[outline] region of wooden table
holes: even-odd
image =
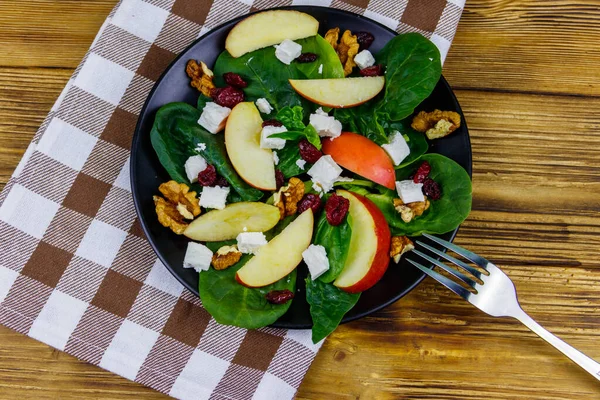
[[[600,4],[597,0],[567,1],[505,0],[469,0],[443,71],[461,102],[471,134],[474,160],[474,209],[457,236],[457,242],[503,266],[516,285],[524,308],[544,326],[595,359],[600,360],[600,173]],[[298,399],[360,398],[365,399],[600,399],[600,384],[516,321],[490,318],[429,279],[405,298],[375,315],[340,327],[325,343],[300,388]],[[32,137],[87,48],[116,0],[85,0],[41,1],[1,0],[0,5],[0,188],[4,185]],[[106,399],[165,398],[161,394],[79,360],[5,328],[0,328],[0,398]]]

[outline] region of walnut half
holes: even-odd
[[[304,195],[305,187],[303,181],[295,177],[291,177],[287,186],[281,187],[279,191],[274,194],[274,205],[280,209],[280,220],[287,216],[294,215],[297,211],[297,203],[301,200]]]
[[[199,90],[204,96],[211,97],[211,91],[215,86],[213,80],[214,75],[212,71],[208,68],[206,64],[201,61],[199,65],[195,60],[192,59],[187,62],[186,68],[186,73],[191,79],[190,85],[195,88]]]
[[[399,262],[402,254],[403,254],[414,249],[414,245],[412,241],[406,236],[394,236],[391,240],[390,258],[391,256],[396,264]]]
[[[196,196],[196,192],[190,191],[188,186],[184,184],[180,184],[173,180],[164,183],[159,186],[159,191],[163,194],[164,198],[159,196],[154,196],[155,210],[157,214],[159,223],[164,226],[169,228],[175,233],[179,235],[183,234],[188,225],[187,220],[191,220],[200,214],[201,210],[199,204],[199,200]]]
[[[237,246],[233,245],[234,246],[224,246],[218,249],[214,254],[212,259],[212,263],[213,267],[217,270],[222,270],[227,268],[233,265],[239,261],[242,255],[242,253],[238,250]]]
[[[356,65],[354,58],[358,53],[360,45],[359,45],[357,36],[352,34],[352,32],[348,30],[344,31],[341,38],[338,43],[340,28],[336,27],[329,30],[325,35],[324,39],[330,43],[336,52],[341,62],[346,76],[350,75],[353,69]]]
[[[430,205],[430,201],[425,196],[425,201],[421,202],[414,202],[406,204],[399,198],[393,200],[394,207],[398,213],[400,213],[401,217],[404,222],[409,223],[415,217],[420,216],[428,209]]]
[[[431,112],[421,111],[414,117],[411,126],[412,128],[419,132],[425,133],[430,140],[445,137],[460,127],[461,123],[461,119],[460,114],[452,111],[442,111],[437,109]]]

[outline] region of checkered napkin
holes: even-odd
[[[160,263],[145,238],[134,211],[129,180],[129,152],[132,133],[145,98],[162,71],[175,56],[200,35],[223,22],[258,9],[295,4],[323,5],[345,9],[370,17],[399,32],[416,31],[428,36],[446,56],[465,0],[174,0],[122,0],[111,12],[87,54],[42,125],[0,197],[0,323],[89,362],[180,399],[292,399],[320,346],[311,344],[310,331],[265,328],[251,331],[217,324],[203,308],[200,301],[181,286]]]

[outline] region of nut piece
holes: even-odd
[[[421,202],[414,202],[406,204],[399,198],[393,200],[394,207],[399,214],[400,212],[402,220],[406,223],[408,223],[415,217],[420,216],[428,209],[430,205],[430,201],[425,197],[425,201]]]
[[[325,40],[329,42],[336,51],[344,69],[345,76],[348,76],[356,65],[354,58],[358,52],[360,46],[356,35],[353,35],[351,31],[345,30],[340,40],[339,35],[340,30],[338,26],[329,30],[325,35]]]
[[[201,211],[199,204],[199,200],[196,196],[196,191],[189,191],[189,187],[185,184],[180,184],[173,180],[160,184],[159,190],[164,196],[168,200],[175,205],[182,204],[192,215],[192,217],[198,216]]]
[[[395,263],[399,262],[402,254],[403,254],[414,249],[414,245],[412,241],[406,236],[395,236],[391,238],[391,242],[390,257],[392,257]]]
[[[218,249],[214,254],[212,258],[212,263],[213,267],[217,270],[222,270],[227,268],[233,265],[239,261],[242,255],[242,254],[238,249],[236,245],[231,246],[224,246]]]
[[[417,131],[425,133],[430,140],[440,138],[448,135],[460,127],[461,121],[460,114],[452,111],[441,111],[437,109],[428,113],[424,111],[419,112],[413,119],[411,127]]]
[[[163,198],[159,196],[152,196],[155,204],[155,210],[157,214],[159,223],[165,227],[170,228],[175,233],[179,235],[183,234],[188,225],[184,220],[183,216],[179,212],[176,205],[167,201]]]
[[[211,89],[215,88],[213,81],[214,74],[207,66],[204,62],[200,61],[200,65],[194,60],[192,59],[188,61],[186,67],[186,71],[187,75],[191,78],[191,86],[199,90],[204,96],[211,97]]]
[[[280,219],[283,219],[284,217],[296,214],[297,210],[297,205],[304,195],[304,189],[305,191],[304,183],[299,179],[293,176],[289,181],[287,186],[283,186],[274,195],[274,205],[278,207],[280,211]]]

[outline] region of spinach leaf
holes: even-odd
[[[441,60],[439,50],[430,40],[417,33],[405,33],[391,39],[375,57],[378,64],[382,64],[386,69],[386,77],[384,101],[379,103],[377,107],[379,113],[387,114],[390,120],[398,121],[412,114],[417,106],[430,95],[441,76]]]
[[[329,224],[326,217],[326,213],[322,212],[320,216],[317,225],[313,242],[316,245],[322,245],[327,251],[327,255],[329,262],[329,270],[317,279],[327,283],[336,279],[343,270],[348,252],[352,230],[351,226],[350,215],[338,226],[333,226]]]
[[[310,52],[319,55],[316,61],[309,63],[300,63],[294,62],[295,66],[303,76],[299,76],[302,79],[341,78],[345,77],[342,65],[336,52],[328,41],[319,35],[306,39],[297,41],[302,47],[302,53]],[[318,72],[320,65],[323,65],[322,73]]]
[[[283,174],[286,179],[302,174],[305,170],[301,169],[296,163],[297,160],[301,159],[298,143],[298,141],[287,140],[284,148],[276,151],[279,158],[279,162],[276,167],[276,169],[279,169]]]
[[[336,329],[344,315],[356,304],[360,297],[360,293],[352,294],[344,292],[333,285],[319,280],[314,281],[307,277],[306,280],[306,296],[307,300],[310,305],[310,311],[313,322],[312,333],[312,339],[313,343],[319,342]]]
[[[208,102],[214,102],[212,101],[214,100],[202,94],[200,94],[198,99],[197,102],[197,108],[201,113]]]
[[[388,189],[381,194],[368,194],[366,197],[373,201],[383,213],[394,235],[418,236],[423,233],[440,234],[448,232],[459,226],[466,218],[471,210],[472,196],[472,189],[470,177],[462,167],[452,160],[439,154],[424,154],[419,161],[427,161],[431,164],[431,172],[429,176],[440,185],[442,193],[440,200],[431,200],[430,208],[421,216],[415,218],[409,223],[404,223],[393,206],[393,199],[398,195],[393,191]],[[397,180],[406,180],[419,167],[417,162],[396,171]]]
[[[275,118],[280,122],[289,130],[295,130],[300,131],[304,129],[305,125],[303,122],[304,114],[303,110],[301,106],[295,106],[293,107],[285,106],[276,114]]]
[[[253,256],[245,255],[238,263],[224,270],[217,271],[213,268],[200,273],[199,282],[199,291],[202,304],[217,322],[221,324],[237,326],[248,329],[255,329],[272,324],[287,311],[292,301],[279,305],[271,304],[265,299],[266,294],[273,290],[280,290],[287,289],[294,292],[296,284],[296,269],[287,276],[271,285],[259,288],[248,288],[238,283],[235,279],[235,273]]]
[[[334,110],[334,115],[344,126],[346,131],[351,131],[365,136],[379,145],[389,143],[388,137],[382,124],[385,120],[382,115],[378,114],[376,107],[380,104],[377,100],[373,100],[357,107],[351,108],[342,108]]]
[[[295,131],[295,130],[274,134],[273,134],[268,137],[279,138],[289,140],[299,140],[305,138],[318,149],[321,150],[322,144],[317,132],[312,125],[308,125],[301,131]]]
[[[402,168],[410,164],[421,157],[422,155],[426,153],[429,147],[425,135],[412,129],[408,120],[402,120],[404,121],[392,122],[385,125],[387,132],[397,131],[404,135],[405,139],[408,139],[407,143],[411,153],[404,159],[400,165],[396,166],[396,169]]]
[[[186,160],[191,156],[198,154],[202,155],[208,163],[213,164],[219,173],[227,179],[233,189],[246,201],[257,201],[264,195],[261,191],[251,187],[238,176],[228,158],[226,152],[223,135],[213,135],[197,124],[201,112],[191,105],[184,103],[169,103],[158,110],[150,135],[152,144],[161,163],[172,179],[178,182],[189,184],[184,167]],[[199,143],[206,143],[206,148],[200,151],[196,150]]]

